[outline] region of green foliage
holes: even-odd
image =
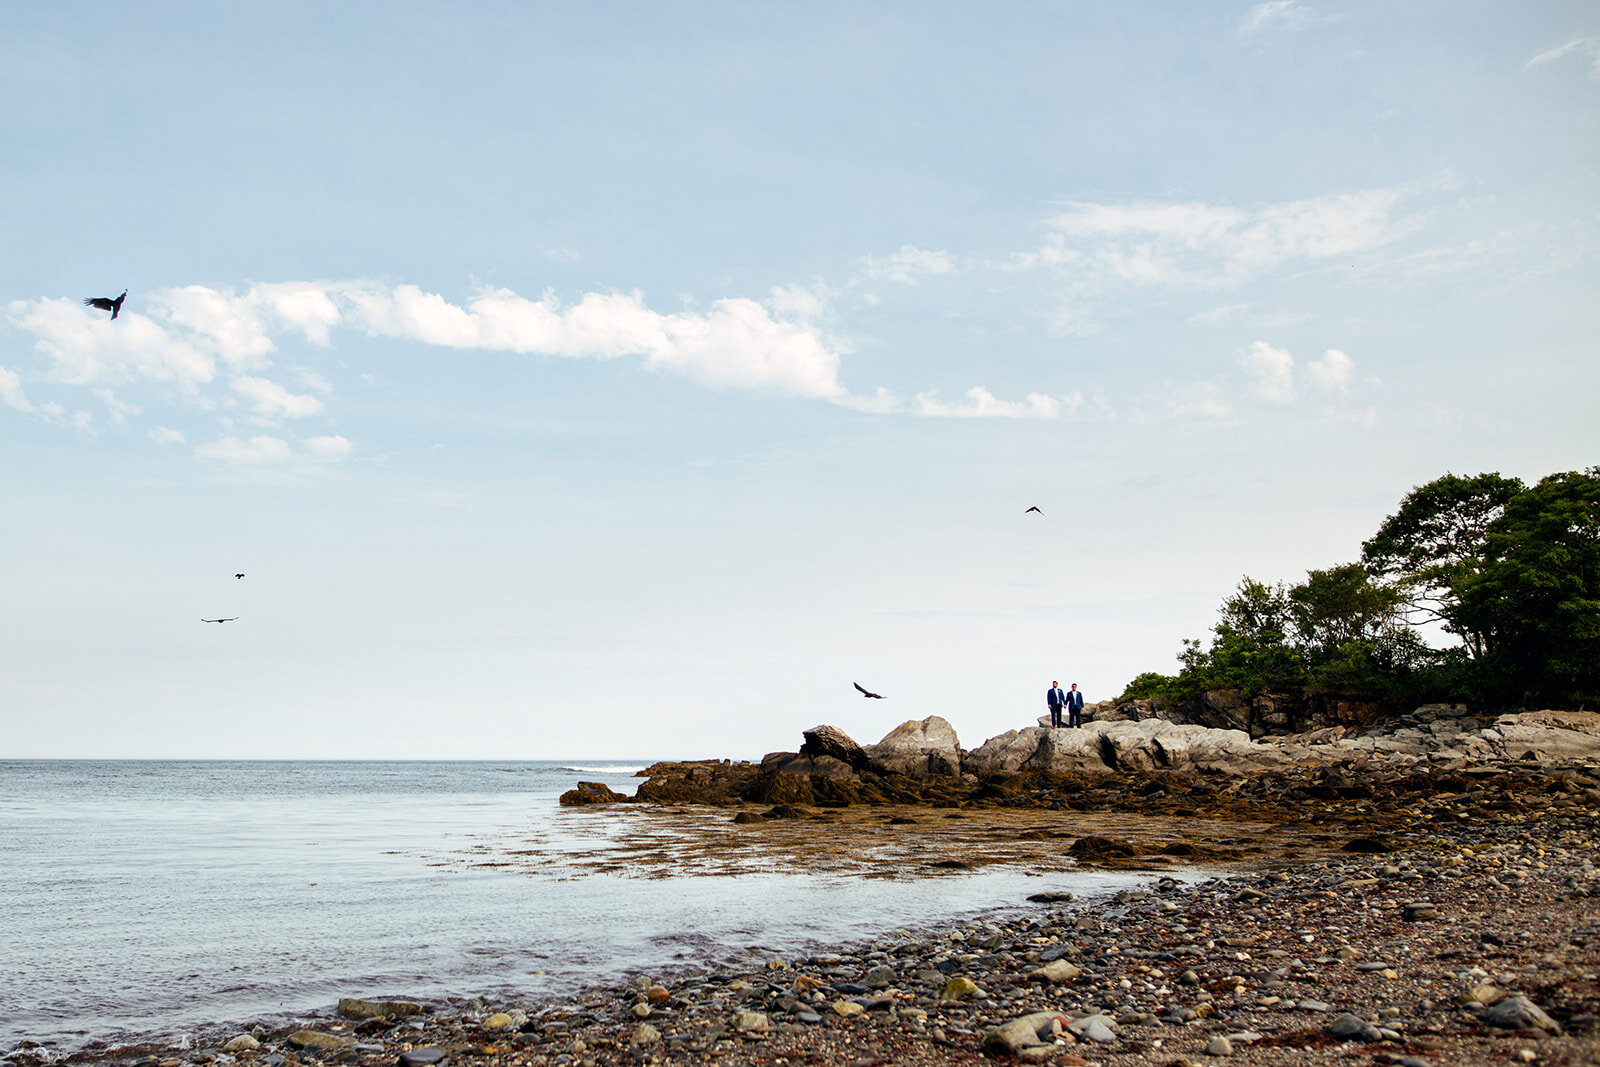
[[[1372,539],[1364,543],[1362,561],[1372,573],[1391,579],[1406,593],[1414,622],[1440,622],[1445,630],[1461,638],[1472,657],[1486,655],[1488,636],[1462,606],[1459,590],[1476,575],[1484,562],[1490,526],[1503,514],[1510,501],[1525,489],[1524,482],[1495,473],[1465,478],[1450,473],[1410,491],[1395,514],[1387,518]]]
[[[1585,471],[1553,474],[1510,500],[1504,510],[1488,527],[1483,564],[1459,583],[1460,615],[1485,636],[1485,680],[1505,702],[1521,703],[1572,704],[1600,698],[1600,466]]]
[[[1362,561],[1308,572],[1306,581],[1292,587],[1244,578],[1222,605],[1209,645],[1185,639],[1177,676],[1144,673],[1128,685],[1123,697],[1160,696],[1181,700],[1209,689],[1238,688],[1252,694],[1270,686],[1294,686],[1417,701],[1466,699],[1480,703],[1561,705],[1600,700],[1600,466],[1553,475],[1532,487],[1494,472],[1466,478],[1450,474],[1413,489],[1363,548]],[[1456,649],[1430,649],[1416,627],[1436,622],[1463,642]]]
[[[1158,698],[1173,698],[1176,694],[1176,678],[1155,672],[1144,672],[1129,682],[1120,696],[1115,699],[1119,701]]]

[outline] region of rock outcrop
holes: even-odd
[[[1080,728],[1029,727],[1000,734],[964,753],[952,725],[937,716],[901,724],[875,745],[862,747],[836,726],[807,729],[800,752],[771,753],[758,764],[723,761],[663,763],[650,767],[634,798],[626,798],[596,783],[584,783],[561,798],[563,804],[604,803],[630,799],[655,803],[758,804],[809,808],[880,804],[1073,806],[1073,793],[1095,782],[1144,781],[1154,790],[1236,791],[1241,784],[1320,769],[1327,798],[1351,798],[1340,783],[1347,769],[1385,767],[1394,775],[1414,777],[1516,763],[1600,767],[1600,713],[1539,712],[1500,716],[1491,725],[1452,705],[1424,706],[1389,726],[1362,731],[1348,723],[1324,726],[1299,733],[1253,738],[1248,732],[1135,714],[1164,710],[1153,700],[1122,718],[1100,718]],[[1095,705],[1095,712],[1127,713],[1126,705]],[[1235,707],[1219,698],[1216,707]]]

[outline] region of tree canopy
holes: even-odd
[[[1463,699],[1496,706],[1567,706],[1600,699],[1600,468],[1553,474],[1532,486],[1495,472],[1465,478],[1450,473],[1412,490],[1362,547],[1361,561],[1307,572],[1306,581],[1292,586],[1245,577],[1221,606],[1209,645],[1186,639],[1176,677],[1147,671],[1132,682],[1123,696],[1192,697],[1207,689],[1297,686],[1398,700]],[[1433,625],[1460,644],[1433,648],[1422,636]]]

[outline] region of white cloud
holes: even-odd
[[[117,321],[91,314],[76,301],[66,298],[48,298],[35,301],[12,301],[7,309],[13,323],[35,336],[35,349],[52,363],[50,375],[57,382],[80,385],[118,383],[141,379],[176,383],[191,389],[209,382],[216,376],[214,356],[184,337],[175,335],[142,313],[124,311]]]
[[[566,307],[551,293],[534,302],[505,289],[483,292],[463,308],[409,284],[389,288],[357,285],[343,290],[348,320],[373,335],[404,338],[454,348],[475,348],[578,358],[612,359],[627,355],[642,355],[647,367],[677,370],[710,385],[743,388],[768,388],[804,396],[833,399],[847,394],[837,377],[839,355],[813,326],[791,318],[775,317],[764,305],[747,298],[721,298],[705,313],[662,314],[647,308],[640,293],[590,293]]]
[[[1252,305],[1248,303],[1234,303],[1219,306],[1187,316],[1185,322],[1191,324],[1216,326],[1231,320],[1249,309]]]
[[[947,403],[926,392],[908,403],[883,390],[854,397],[838,379],[845,342],[827,336],[817,324],[829,311],[825,285],[774,287],[765,302],[737,296],[717,300],[707,309],[665,313],[650,308],[639,293],[589,292],[569,303],[548,292],[533,300],[506,289],[485,289],[461,304],[413,285],[358,281],[331,283],[295,282],[254,285],[242,292],[195,286],[144,293],[115,323],[86,313],[75,301],[62,298],[8,304],[10,320],[34,335],[35,350],[48,362],[53,380],[96,388],[140,380],[178,384],[188,404],[207,412],[244,403],[256,425],[268,426],[324,412],[330,383],[313,371],[295,365],[287,373],[311,391],[294,392],[270,368],[283,337],[298,335],[311,344],[328,344],[335,328],[450,349],[603,360],[637,356],[647,369],[677,372],[713,387],[770,390],[838,403],[871,415],[898,412],[937,417],[1052,418],[1076,408],[1082,397],[1030,394],[1022,401],[1003,401],[977,386],[961,402]],[[335,437],[296,448],[272,435],[236,438],[230,418],[219,417],[225,436],[195,449],[200,456],[236,464],[278,463],[293,456],[345,454],[350,442]],[[883,277],[904,280],[953,270],[949,255],[907,247],[873,266]],[[20,379],[0,397],[21,398]],[[227,395],[217,396],[218,378],[226,382]]]
[[[947,274],[954,271],[955,265],[948,252],[940,250],[923,250],[907,244],[895,252],[883,257],[869,255],[865,258],[863,272],[869,278],[914,286],[920,277]]]
[[[215,441],[197,446],[194,451],[197,456],[245,470],[276,470],[303,475],[318,465],[347,458],[353,450],[352,442],[340,435],[316,436],[297,441],[270,435],[255,435],[245,440],[232,436],[225,436]],[[169,430],[160,443],[179,443],[182,437]]]
[[[1353,368],[1353,360],[1345,352],[1335,349],[1327,349],[1321,359],[1310,362],[1306,366],[1307,373],[1313,385],[1319,389],[1328,392],[1345,392],[1348,388]]]
[[[1254,379],[1254,388],[1258,395],[1269,402],[1283,404],[1291,402],[1295,395],[1293,376],[1293,358],[1287,350],[1274,347],[1265,342],[1255,341],[1241,357],[1240,363]]]
[[[17,411],[26,413],[33,411],[33,406],[27,399],[23,390],[20,375],[10,368],[0,367],[0,400]]]
[[[1141,422],[1161,421],[1210,420],[1214,421],[1230,417],[1233,413],[1233,405],[1223,394],[1222,390],[1213,382],[1197,382],[1184,385],[1168,384],[1144,405],[1135,410],[1135,420]]]
[[[252,411],[262,419],[301,418],[316,414],[323,410],[323,402],[316,397],[306,394],[294,394],[275,382],[260,377],[242,376],[232,380],[230,388],[252,402]]]
[[[966,402],[953,404],[940,401],[934,391],[917,394],[912,413],[925,417],[966,418],[1054,419],[1064,411],[1075,412],[1082,404],[1082,395],[1075,392],[1059,398],[1037,393],[1029,393],[1024,401],[1004,401],[997,398],[984,387],[977,385],[966,392]]]
[[[1525,70],[1551,62],[1573,53],[1587,55],[1590,60],[1589,76],[1600,80],[1600,38],[1592,37],[1573,38],[1564,43],[1550,48],[1530,58],[1524,65]]]
[[[1337,21],[1344,16],[1338,14],[1321,15],[1297,0],[1268,0],[1252,7],[1241,23],[1240,31],[1248,36],[1273,31],[1299,32],[1317,25]]]
[[[810,287],[794,285],[785,287],[773,287],[765,305],[778,314],[802,321],[810,321],[819,318],[825,313],[827,305],[827,290],[821,285]]]
[[[204,458],[213,459],[232,465],[256,465],[285,462],[291,458],[292,453],[289,442],[281,438],[265,435],[256,435],[245,441],[235,437],[225,437],[213,442],[195,447],[196,454]]]
[[[111,420],[115,424],[121,425],[125,423],[128,416],[140,414],[140,410],[137,406],[120,400],[109,389],[97,388],[92,391],[102,402],[106,407]]]
[[[159,445],[182,444],[186,442],[185,436],[179,431],[165,427],[158,426],[152,429],[149,433],[150,440]]]
[[[342,459],[349,455],[352,450],[352,443],[343,436],[336,435],[312,437],[306,440],[305,446],[308,453],[320,459]]]
[[[1203,288],[1233,285],[1288,263],[1321,261],[1378,248],[1415,225],[1393,217],[1402,197],[1398,190],[1381,188],[1260,206],[1250,209],[1199,202],[1175,203],[1151,202],[1112,204],[1070,201],[1048,224],[1050,231],[1039,250],[1015,258],[1016,266],[1078,268],[1097,279],[1108,277],[1139,285],[1181,285]]]

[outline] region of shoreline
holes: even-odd
[[[1151,871],[1149,883],[1106,900],[1039,902],[1030,914],[1009,903],[956,923],[892,932],[812,954],[752,958],[747,967],[654,974],[564,997],[493,1000],[449,998],[421,1014],[392,1004],[379,1017],[309,1013],[288,1024],[239,1030],[205,1027],[197,1046],[148,1045],[86,1050],[64,1056],[41,1047],[5,1050],[8,1064],[123,1063],[144,1067],[422,1064],[440,1054],[457,1067],[524,1067],[626,1063],[803,1063],[966,1064],[994,1057],[1073,1064],[1318,1063],[1350,1053],[1407,1065],[1500,1062],[1600,1063],[1600,834],[1587,793],[1578,802],[1505,812],[1489,799],[1451,796],[1397,852],[1340,852],[1276,868],[1270,860],[1189,886]],[[1575,771],[1578,789],[1592,789],[1593,771]],[[1520,1026],[1495,1025],[1496,1011]]]

